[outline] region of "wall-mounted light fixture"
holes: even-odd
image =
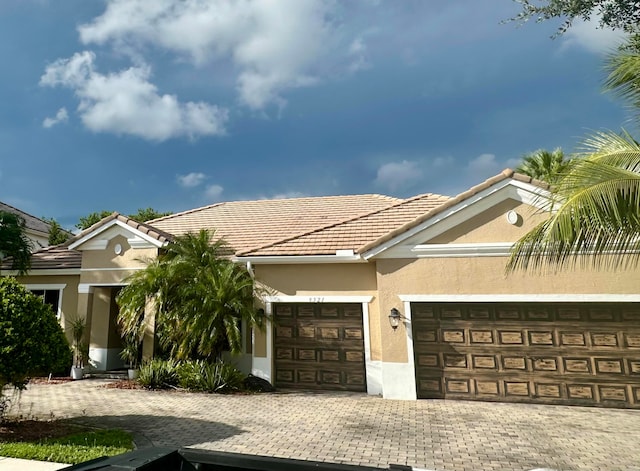
[[[390,311],[389,317],[389,321],[391,326],[393,330],[396,330],[398,327],[402,318],[402,316],[398,310],[399,309],[393,308]]]

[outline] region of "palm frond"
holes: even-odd
[[[518,269],[538,269],[546,267],[558,268],[578,263],[601,267],[616,267],[637,264],[640,256],[640,145],[627,133],[618,134],[601,132],[594,135],[584,143],[588,151],[575,161],[553,189],[553,212],[547,220],[537,226],[516,243],[507,266],[507,271]]]

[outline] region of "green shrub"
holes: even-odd
[[[212,393],[219,393],[242,389],[245,375],[232,365],[220,361],[212,363],[208,363],[201,360],[195,361],[186,361],[180,364],[178,369],[179,385],[181,387],[195,391],[202,391]]]
[[[29,377],[57,372],[66,368],[69,362],[70,348],[61,326],[51,308],[43,303],[42,299],[28,291],[12,277],[0,278],[0,392],[3,385],[10,384],[20,389],[25,387]]]
[[[178,363],[173,360],[167,360],[153,359],[142,364],[139,371],[138,382],[143,386],[152,389],[165,389],[177,386],[178,384]]]

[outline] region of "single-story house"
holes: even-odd
[[[361,391],[393,399],[446,398],[640,408],[640,268],[597,270],[585,266],[549,273],[520,272],[504,274],[511,245],[543,219],[548,185],[507,170],[453,198],[429,193],[406,199],[377,195],[334,196],[217,203],[140,224],[118,214],[111,215],[62,246],[47,248],[34,254],[31,272],[20,281],[59,290],[61,319],[86,316],[90,331],[90,356],[95,367],[102,370],[123,366],[118,356],[121,346],[115,323],[117,308],[114,297],[128,275],[143,267],[140,257],[154,257],[174,236],[203,228],[213,229],[233,247],[235,262],[244,264],[271,293],[262,301],[265,311],[275,319],[262,331],[245,332],[244,354],[236,360],[240,367],[283,388]],[[150,334],[143,348],[148,355],[152,347]]]

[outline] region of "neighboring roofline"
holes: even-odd
[[[33,215],[4,202],[0,202],[5,206],[12,209],[16,214],[20,216],[25,215],[38,220],[44,224],[50,229],[51,225],[47,222],[41,218]],[[48,235],[48,231],[46,232],[36,229],[28,227],[25,227],[25,229],[28,229],[38,234]],[[64,228],[63,231],[68,232]],[[26,224],[26,219],[25,222]]]
[[[173,240],[173,235],[158,229],[146,223],[140,223],[132,219],[115,212],[83,231],[65,243],[64,245],[70,249],[74,249],[113,226],[117,225],[132,232],[153,245],[159,248],[165,246],[169,241]]]
[[[550,186],[546,183],[521,174],[516,173],[510,169],[505,169],[499,174],[486,180],[486,181],[472,187],[468,190],[447,201],[410,222],[406,223],[373,241],[364,245],[357,250],[366,260],[387,249],[391,246],[412,235],[409,231],[428,221],[436,216],[456,207],[475,196],[506,180],[513,180],[530,185],[544,192],[543,195],[550,190]]]

